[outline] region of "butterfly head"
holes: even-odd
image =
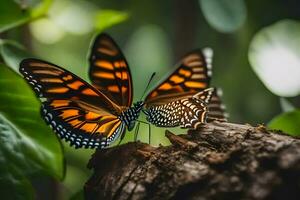
[[[133,106],[136,111],[140,112],[142,109],[145,103],[143,102],[145,101],[138,101],[134,103]]]
[[[132,107],[128,108],[127,110],[122,113],[120,117],[122,121],[124,121],[127,126],[127,127],[129,131],[133,130],[135,123],[138,118],[143,107],[145,103],[143,101],[139,101],[135,103],[134,103]]]
[[[135,124],[136,121],[145,103],[143,102],[145,101],[139,101],[133,104],[133,112],[135,112],[137,117],[136,119],[132,120],[131,121],[128,127],[129,132],[130,131],[134,128]]]

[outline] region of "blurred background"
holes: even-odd
[[[299,112],[300,102],[300,2],[296,0],[192,0],[188,1],[180,0],[151,1],[141,0],[106,1],[100,0],[5,0],[0,2],[0,45],[1,49],[0,92],[1,101],[0,112],[1,154],[6,167],[0,167],[0,193],[5,192],[12,199],[81,199],[83,186],[91,172],[85,166],[94,151],[88,150],[76,150],[63,143],[63,149],[54,135],[39,117],[39,104],[32,92],[17,73],[20,60],[26,57],[37,57],[61,66],[87,80],[89,49],[94,37],[100,32],[104,31],[110,34],[120,46],[130,66],[134,84],[134,99],[139,100],[152,72],[158,73],[151,85],[153,86],[174,69],[175,65],[183,55],[196,48],[210,47],[214,50],[212,85],[223,89],[223,101],[230,116],[229,122],[269,125],[270,128],[281,129],[293,135],[299,134],[300,116]],[[151,140],[153,145],[167,145],[164,135],[164,129],[152,127],[152,136]],[[148,127],[141,125],[139,139],[143,141],[148,141]],[[132,141],[133,133],[127,133],[125,141]],[[181,129],[175,129],[175,133],[186,133]],[[10,193],[11,189],[15,190],[15,196]],[[30,119],[35,119],[33,123]]]

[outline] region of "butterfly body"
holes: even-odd
[[[127,127],[128,130],[130,131],[134,128],[136,120],[137,120],[144,105],[144,103],[143,101],[139,101],[135,103],[134,102],[133,106],[122,112],[118,117]]]

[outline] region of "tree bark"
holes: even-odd
[[[113,199],[117,200],[134,199],[224,199],[300,199],[300,140],[277,131],[269,131],[263,126],[253,127],[249,125],[244,125],[228,123],[212,122],[214,123],[205,124],[198,130],[190,130],[186,135],[174,135],[166,130],[166,135],[172,144],[168,146],[161,146],[156,148],[144,143],[130,143],[104,150],[97,150],[87,166],[95,171],[85,185],[85,196],[86,200],[103,199]]]

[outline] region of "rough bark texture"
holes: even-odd
[[[244,125],[216,122],[203,125],[201,129],[192,131],[187,134],[177,136],[167,131],[166,135],[171,142],[171,146],[155,148],[143,143],[130,143],[102,151],[97,151],[90,160],[88,167],[94,170],[92,177],[88,180],[85,186],[85,196],[86,200],[101,199],[113,199],[117,200],[136,199],[228,199],[300,199],[300,140],[283,134],[265,130],[263,126],[255,127]]]

